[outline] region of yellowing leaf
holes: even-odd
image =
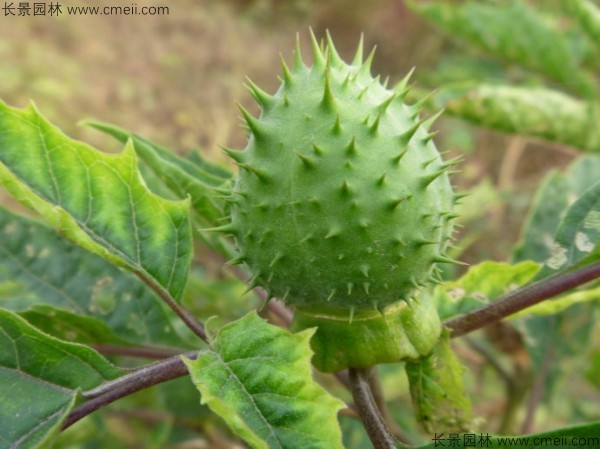
[[[174,202],[165,200],[151,193],[146,187],[138,172],[135,151],[129,142],[122,153],[115,155],[102,153],[83,143],[70,139],[43,118],[33,106],[18,111],[0,102],[0,183],[18,200],[40,213],[51,225],[80,246],[103,257],[114,264],[131,270],[156,288],[176,299],[181,299],[192,254],[189,214],[189,200]]]

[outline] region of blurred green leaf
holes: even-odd
[[[101,153],[87,145],[69,138],[43,118],[33,106],[20,110],[0,103],[0,182],[18,200],[40,213],[51,225],[77,244],[116,265],[131,270],[158,291],[178,301],[182,296],[192,255],[189,201],[174,202],[165,200],[151,193],[146,187],[138,172],[135,152],[132,145],[127,145],[122,153],[115,155]]]
[[[243,318],[224,327],[220,330],[212,344],[212,350],[200,355],[195,361],[185,360],[193,380],[202,395],[202,401],[223,418],[234,432],[241,436],[252,448],[341,448],[341,433],[337,420],[337,411],[345,405],[331,396],[312,380],[310,360],[312,354],[308,341],[314,332],[308,331],[293,334],[263,321],[254,312]]]
[[[545,374],[545,398],[549,399],[562,372],[573,372],[582,361],[579,355],[589,347],[595,323],[595,304],[590,302],[580,302],[555,315],[547,316],[528,316],[521,325],[526,335],[525,342],[537,371]],[[550,256],[533,281],[540,280],[557,272],[566,270],[584,261],[590,263],[599,259],[598,244],[600,240],[600,181],[588,189],[568,209],[558,228]]]
[[[589,0],[561,0],[566,12],[568,13],[570,18],[576,20],[582,30],[590,37],[591,41],[595,43],[596,47],[600,49],[600,10],[596,4]]]
[[[590,355],[589,360],[589,365],[586,371],[586,379],[600,391],[600,350],[596,350]]]
[[[45,332],[66,340],[89,344],[100,343],[188,346],[172,325],[176,316],[163,305],[149,287],[129,273],[118,269],[99,257],[84,250],[62,238],[53,230],[36,221],[0,208],[0,299],[3,307],[22,312],[24,317]]]
[[[456,281],[445,282],[435,288],[434,295],[441,320],[445,320],[458,315],[467,313],[492,301],[529,282],[541,268],[537,263],[530,261],[525,261],[515,265],[488,261],[471,267],[466,274]]]
[[[567,88],[580,93],[587,97],[595,97],[596,88],[591,76],[581,70],[569,47],[568,43],[560,31],[554,29],[546,18],[522,1],[514,0],[503,2],[479,2],[471,1],[459,3],[452,3],[439,1],[429,2],[410,0],[409,4],[417,13],[449,33],[453,37],[462,39],[484,51],[486,55],[493,55],[505,61],[518,64],[552,79],[560,83]]]
[[[53,438],[60,429],[62,423],[76,402],[79,391],[93,388],[105,381],[116,378],[121,374],[119,370],[90,348],[81,345],[64,342],[44,334],[13,313],[0,308],[0,399],[0,449],[48,448]]]
[[[563,211],[568,207],[569,187],[568,181],[564,175],[557,172],[551,172],[544,179],[536,193],[526,220],[521,232],[520,241],[513,251],[512,259],[516,262],[531,260],[541,263],[545,262],[551,255],[554,245],[554,236]]]
[[[444,107],[447,113],[470,121],[478,125],[501,131],[535,137],[571,146],[584,151],[600,152],[600,130],[597,125],[600,121],[600,107],[597,103],[577,100],[561,92],[541,87],[520,87],[504,85],[475,84],[442,87],[436,95],[436,103],[438,107]]]
[[[527,260],[532,260],[542,263],[550,258],[555,245],[554,238],[561,219],[569,206],[598,180],[598,173],[600,173],[600,156],[591,155],[578,158],[564,174],[553,172],[548,174],[538,189],[524,225],[521,232],[520,242],[514,250],[512,260],[516,262]]]
[[[552,251],[544,266],[536,276],[537,280],[574,266],[581,267],[584,260],[587,264],[595,262],[600,259],[597,249],[600,241],[600,180],[581,195],[568,209],[557,230]]]

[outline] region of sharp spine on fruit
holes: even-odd
[[[324,153],[323,149],[318,146],[314,143],[312,144],[313,152],[316,156],[322,156]]]
[[[306,155],[298,151],[294,151],[294,153],[302,162],[304,167],[310,169],[315,169],[317,165],[317,164],[313,159]]]
[[[310,29],[310,35],[311,45],[313,53],[313,68],[320,71],[326,66],[326,61],[320,46],[312,29]]]
[[[246,159],[245,155],[246,154],[241,151],[221,146],[220,148],[232,159],[237,163],[243,163]]]
[[[455,265],[467,266],[468,264],[465,263],[449,257],[442,255],[434,255],[432,259],[433,262],[440,263],[454,264]]]
[[[374,109],[380,113],[385,113],[392,102],[396,99],[398,93],[394,92],[388,97],[388,98],[374,108]]]
[[[447,169],[444,168],[430,174],[422,176],[420,179],[421,186],[424,188],[428,186],[435,180],[441,176],[445,173],[447,173]]]
[[[314,238],[314,234],[313,233],[309,233],[300,240],[299,243],[304,243],[308,241],[313,239]]]
[[[415,246],[417,247],[421,247],[429,245],[438,245],[442,243],[442,242],[436,240],[422,239],[417,239],[415,242]]]
[[[343,196],[351,196],[352,194],[352,190],[347,180],[345,178],[342,183],[341,190],[341,192]]]
[[[330,293],[326,300],[328,302],[332,299],[336,292],[336,289],[332,289],[330,292]]]
[[[464,158],[462,156],[458,156],[454,158],[442,163],[440,166],[440,169],[450,168],[459,164],[463,162]],[[454,195],[455,200],[459,195]],[[465,196],[467,195],[462,195]]]
[[[246,109],[238,102],[238,107],[242,114],[248,128],[252,133],[256,139],[258,139],[267,134],[262,128],[263,126],[261,122],[256,118]]]
[[[252,173],[257,176],[260,180],[264,182],[268,182],[270,180],[269,176],[264,173],[265,172],[253,166],[246,163],[239,163],[238,165],[239,167]]]
[[[366,295],[367,295],[371,294],[369,293],[370,283],[366,282],[364,284],[363,282],[363,287],[365,291]]]
[[[284,87],[288,89],[290,89],[294,84],[294,76],[287,65],[282,55],[281,57],[281,63],[283,78]]]
[[[419,120],[413,125],[409,128],[400,134],[397,138],[401,145],[405,146],[409,144],[410,141],[425,121],[426,120],[420,119],[422,120]]]
[[[242,294],[242,296],[248,293],[261,284],[258,280],[262,273],[258,272],[248,281],[248,283],[247,287],[245,290]]]
[[[283,253],[280,252],[279,251],[271,261],[269,265],[270,269],[271,268],[278,262],[283,258]]]
[[[332,133],[335,135],[340,135],[342,134],[342,130],[340,122],[340,118],[339,113],[336,118],[336,120],[332,128]]]
[[[263,110],[268,110],[274,103],[274,97],[270,95],[254,83],[251,79],[247,77],[247,83],[246,87]]]
[[[372,61],[373,61],[376,50],[376,46],[374,46],[369,55],[359,69],[359,75],[366,77],[370,77],[371,75],[371,69]]]
[[[421,164],[424,169],[428,167],[430,164],[439,159],[439,158],[436,154],[436,156],[426,161]]]
[[[295,49],[294,56],[294,69],[297,73],[305,67],[302,54],[299,35],[297,32],[296,39]]]
[[[379,113],[381,114],[378,114],[372,125],[370,126],[369,131],[372,135],[376,135],[379,128],[379,126],[383,113]]]
[[[328,57],[331,61],[332,65],[339,67],[344,65],[343,61],[339,55],[334,45],[330,32],[326,29],[326,40],[329,53],[328,52]]]
[[[325,72],[324,90],[323,95],[321,102],[321,106],[328,111],[336,111],[335,99],[332,92],[329,79],[330,75],[330,71],[328,68]]]
[[[410,277],[409,280],[410,284],[416,289],[420,289],[421,287],[421,286],[418,282],[414,277]]]
[[[387,176],[387,174],[385,171],[378,179],[376,182],[376,186],[380,187],[385,185],[386,180]]]
[[[328,239],[336,237],[341,233],[341,230],[338,228],[331,228],[327,234],[326,233],[325,239]]]
[[[414,104],[412,105],[415,109],[417,111],[414,115],[415,119],[425,106],[435,94],[437,92],[434,90],[425,95],[419,100]],[[438,112],[428,119],[428,122],[430,119],[430,124],[438,118],[443,112],[443,110],[438,111]]]
[[[410,199],[410,196],[402,196],[402,197],[394,199],[389,201],[388,205],[388,209],[393,210],[397,208],[400,204],[408,199]]]
[[[406,149],[401,150],[397,155],[392,158],[392,161],[393,165],[399,165],[399,164],[401,160],[408,151],[408,148],[404,148]]]
[[[454,194],[454,198],[455,204],[459,202],[461,200],[467,197],[472,195],[472,193],[470,192],[464,192],[462,193],[458,193]]]
[[[370,267],[367,265],[361,265],[360,270],[364,277],[369,277],[369,273]]]
[[[436,130],[437,131],[429,132],[422,140],[423,144],[426,145],[440,132]]]
[[[409,84],[408,86],[409,81],[415,70],[414,66],[404,77],[393,89],[395,91],[399,94],[400,98],[404,98],[410,89]]]
[[[355,136],[353,136],[351,141],[350,142],[346,147],[345,154],[348,156],[356,156],[358,153],[356,147],[356,140]]]
[[[237,235],[238,231],[238,228],[231,222],[228,223],[220,226],[209,228],[205,228],[201,230],[204,232],[218,232],[228,234]]]
[[[352,66],[359,67],[361,66],[363,60],[364,42],[364,34],[361,33],[361,34],[357,48],[355,55],[351,64]]]

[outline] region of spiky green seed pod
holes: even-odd
[[[227,151],[240,168],[233,193],[231,222],[223,228],[235,237],[241,254],[235,262],[245,262],[254,274],[251,284],[263,286],[271,297],[276,297],[311,315],[345,316],[343,322],[348,323],[354,313],[385,312],[386,308],[402,300],[406,301],[431,280],[434,266],[439,262],[454,262],[443,253],[450,235],[454,195],[446,172],[454,162],[443,162],[433,143],[428,127],[431,121],[420,118],[419,107],[403,104],[407,78],[395,90],[389,90],[370,74],[371,55],[363,62],[362,41],[352,64],[345,63],[337,53],[328,35],[328,46],[323,50],[312,35],[313,66],[305,65],[298,47],[292,71],[283,63],[282,85],[274,95],[269,95],[253,84],[248,86],[263,111],[258,119],[241,109],[251,136],[244,151]]]

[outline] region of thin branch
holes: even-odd
[[[159,296],[182,320],[188,327],[191,330],[202,339],[205,343],[209,344],[209,340],[203,325],[190,310],[181,304],[178,304],[167,292],[160,288],[153,282],[139,272],[134,273]]]
[[[184,350],[175,348],[159,347],[137,346],[122,346],[103,344],[91,345],[95,350],[104,355],[112,355],[138,358],[159,359],[163,359],[175,356],[184,352]]]
[[[187,368],[182,360],[183,356],[194,360],[198,355],[198,351],[184,354],[172,357],[143,367],[130,374],[122,376],[112,381],[106,382],[98,387],[83,393],[83,397],[89,400],[73,410],[68,416],[63,424],[62,429],[66,429],[76,422],[93,412],[117,400],[134,393],[153,386],[188,374]]]
[[[572,271],[560,272],[535,283],[526,286],[508,294],[497,300],[485,306],[447,321],[443,324],[452,331],[451,337],[458,337],[503,319],[524,309],[532,306],[544,300],[554,297],[571,289],[577,287],[600,277],[600,261],[580,269]]]
[[[368,371],[363,369],[349,368],[349,377],[353,398],[370,439],[375,449],[395,449],[396,445],[393,437],[390,431],[387,427],[375,403],[368,381]]]
[[[369,370],[367,380],[375,403],[386,425],[395,438],[401,442],[409,445],[411,442],[409,438],[404,432],[395,422],[392,417],[386,404],[385,397],[380,378],[376,367]]]

